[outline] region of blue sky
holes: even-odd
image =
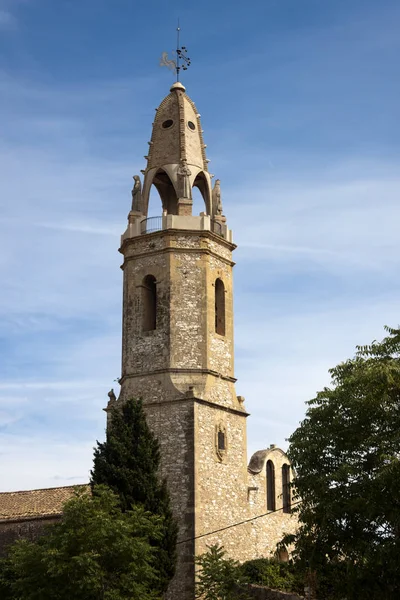
[[[181,16],[182,42],[188,47],[192,65],[182,78],[201,115],[211,171],[221,178],[224,208],[238,248],[235,253],[235,329],[237,393],[247,397],[249,454],[272,443],[283,445],[304,415],[306,401],[329,382],[328,368],[353,354],[355,346],[383,336],[383,324],[399,324],[400,268],[400,140],[399,111],[400,5],[398,0],[268,0],[194,3],[118,0],[0,0],[0,302],[0,491],[79,483],[87,480],[95,440],[104,438],[106,394],[120,373],[121,288],[119,236],[125,228],[133,175],[143,168],[155,108],[169,91],[172,74],[157,65],[162,51],[174,48],[177,16]],[[159,207],[152,197],[152,212],[159,213]]]

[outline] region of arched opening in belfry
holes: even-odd
[[[216,333],[220,335],[225,336],[225,288],[224,284],[222,280],[218,278],[215,282],[215,329]]]
[[[209,186],[205,174],[201,170],[197,175],[194,181],[192,193],[193,197],[193,210],[192,214],[197,215],[201,212],[206,212],[207,215],[210,215],[211,201],[209,191]],[[195,209],[195,193],[197,198],[199,198],[199,202],[198,205],[202,207],[200,210]],[[199,197],[198,191],[201,193]]]
[[[153,275],[148,275],[143,279],[142,286],[142,327],[143,331],[151,331],[156,329],[157,323],[157,297],[156,280]]]
[[[287,463],[282,466],[282,486],[283,508],[283,513],[291,513],[291,504],[290,481],[290,467]]]
[[[267,490],[267,510],[275,511],[276,507],[275,496],[275,468],[273,462],[268,459],[266,467],[266,476],[267,482],[266,480]]]
[[[172,182],[169,176],[163,169],[158,170],[153,179],[153,186],[156,188],[161,199],[162,206],[162,210],[158,213],[165,211],[169,214],[173,214],[174,215],[178,214],[178,200],[176,192]]]
[[[197,187],[193,187],[192,192],[192,199],[193,203],[192,208],[192,215],[194,216],[198,216],[202,213],[206,213],[206,209],[204,201],[202,195],[200,191]]]
[[[157,217],[161,216],[162,212],[162,203],[160,195],[158,192],[156,187],[153,184],[150,188],[149,198],[148,205],[147,218]]]

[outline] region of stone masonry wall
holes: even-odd
[[[247,472],[246,413],[243,404],[236,398],[233,357],[233,294],[231,253],[233,246],[209,232],[200,232],[167,230],[128,240],[122,248],[125,257],[124,270],[123,355],[120,403],[132,397],[143,397],[149,424],[161,444],[162,474],[167,478],[173,509],[179,521],[178,570],[168,593],[168,600],[194,600],[194,556],[205,551],[208,544],[221,543],[230,556],[241,561],[273,553],[277,542],[291,525],[291,516],[277,513],[232,527],[236,523],[259,516],[266,512],[265,472],[251,475]],[[151,273],[157,280],[157,328],[153,331],[142,331],[143,299],[141,289],[143,278]],[[215,333],[215,282],[218,277],[223,281],[225,290],[225,336]],[[216,452],[216,431],[219,426],[226,434],[226,451],[222,457]],[[224,527],[229,529],[193,540],[197,536],[201,536]]]
[[[150,159],[148,163],[148,168],[157,167],[165,163],[173,161],[173,156],[178,163],[179,161],[180,149],[179,126],[179,113],[178,104],[174,99],[174,94],[169,94],[160,105],[156,113],[155,122],[159,126],[153,127],[151,143],[149,150],[149,155]],[[174,122],[170,128],[164,130],[161,126],[162,122],[170,118]]]
[[[263,514],[268,513],[265,517],[255,520],[252,528],[251,535],[257,555],[262,556],[267,556],[273,554],[276,550],[276,545],[286,533],[294,533],[297,527],[297,519],[292,513],[283,513],[282,476],[282,466],[285,464],[290,464],[287,456],[281,449],[272,446],[264,452],[264,456],[260,471],[258,474],[248,473],[249,497],[252,514]],[[266,464],[269,459],[274,463],[275,481],[275,501],[276,513],[268,512],[267,507],[267,487]]]
[[[53,516],[49,518],[42,518],[12,520],[0,521],[0,557],[6,556],[7,548],[12,544],[19,539],[27,539],[33,541],[45,533],[46,527],[59,521],[60,516]]]
[[[246,420],[243,416],[218,410],[213,407],[198,405],[196,409],[196,424],[195,437],[197,441],[196,454],[196,535],[200,536],[251,519],[252,520],[201,538],[196,543],[196,554],[205,552],[208,546],[215,544],[223,545],[229,556],[242,562],[255,558],[273,556],[276,552],[276,545],[286,533],[293,533],[297,526],[297,517],[281,512],[282,504],[280,468],[288,459],[278,447],[267,457],[275,463],[276,481],[276,512],[267,512],[265,462],[260,473],[256,475],[248,473],[246,451]],[[226,459],[220,463],[216,453],[215,426],[221,423],[226,427],[227,437]]]
[[[170,320],[172,334],[171,338],[170,359],[171,367],[178,369],[200,369],[204,367],[205,359],[206,337],[204,313],[205,309],[205,284],[204,262],[200,254],[196,252],[179,252],[171,256],[171,291]]]
[[[227,411],[221,411],[217,406],[197,404],[195,414],[195,430],[196,446],[195,450],[196,504],[196,535],[201,537],[205,534],[241,521],[249,517],[249,509],[247,501],[246,438],[246,420],[245,415],[234,414]],[[203,537],[196,542],[196,554],[204,553],[209,545],[222,544],[230,555],[238,559],[238,541],[241,536],[241,529],[234,528]],[[226,455],[222,461],[217,457],[216,437],[216,429],[220,424],[226,430]],[[243,551],[239,551],[241,559],[244,555]]]
[[[168,275],[169,269],[166,255],[162,254],[154,256],[144,256],[139,260],[132,259],[127,261],[124,271],[124,286],[125,290],[123,324],[123,359],[122,374],[139,374],[150,370],[167,368],[169,364],[169,358],[167,350],[169,345],[169,305],[170,287]],[[142,325],[144,308],[143,303],[143,280],[148,275],[153,275],[157,282],[157,329],[150,331],[143,331]]]
[[[207,247],[214,253],[208,257],[208,301],[207,305],[208,315],[208,343],[207,350],[208,366],[211,370],[215,370],[226,376],[234,377],[234,353],[233,294],[232,267],[231,257],[226,260],[226,248],[222,246],[217,255],[217,251],[216,243],[210,240]],[[215,283],[217,279],[221,279],[224,285],[225,291],[225,336],[219,335],[215,330]]]
[[[193,534],[194,530],[194,481],[193,476],[194,464],[194,439],[193,400],[171,403],[166,406],[150,405],[146,407],[147,418],[160,442],[162,459],[161,470],[162,477],[167,477],[172,506],[178,519],[179,527],[178,541],[190,540],[177,546],[178,554],[177,575],[171,583],[168,592],[168,596],[170,600],[192,598],[193,592],[194,570],[193,558],[194,552]]]
[[[188,102],[184,103],[185,117],[185,130],[186,152],[188,164],[198,165],[199,161],[197,157],[202,156],[201,139],[195,130],[190,129],[188,126],[188,121],[191,121],[195,124],[199,125],[197,117],[197,114],[194,109],[194,105]]]

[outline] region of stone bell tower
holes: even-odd
[[[163,475],[167,477],[173,508],[179,524],[178,568],[167,596],[176,600],[192,600],[194,596],[194,556],[204,551],[207,544],[216,543],[218,536],[196,538],[246,517],[247,497],[246,417],[242,399],[236,396],[234,375],[232,253],[235,247],[222,210],[219,179],[212,187],[199,115],[193,102],[186,94],[184,86],[177,81],[156,111],[143,183],[137,175],[132,192],[132,209],[128,216],[128,228],[122,236],[120,252],[123,256],[123,329],[121,389],[118,400],[109,402],[117,405],[131,398],[143,398],[149,424],[160,441]],[[160,216],[147,218],[150,189],[153,184],[160,194]],[[196,185],[204,200],[204,213],[192,215],[192,189]],[[234,549],[236,541],[228,532],[223,541],[227,550]]]

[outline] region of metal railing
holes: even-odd
[[[163,228],[162,220],[162,216],[156,216],[154,217],[149,217],[140,222],[141,234],[146,234],[162,230]]]
[[[140,234],[147,234],[163,230],[163,216],[155,216],[153,217],[149,217],[145,219],[140,222]],[[224,224],[214,220],[211,220],[211,230],[216,234],[222,237],[225,237],[225,233]]]

